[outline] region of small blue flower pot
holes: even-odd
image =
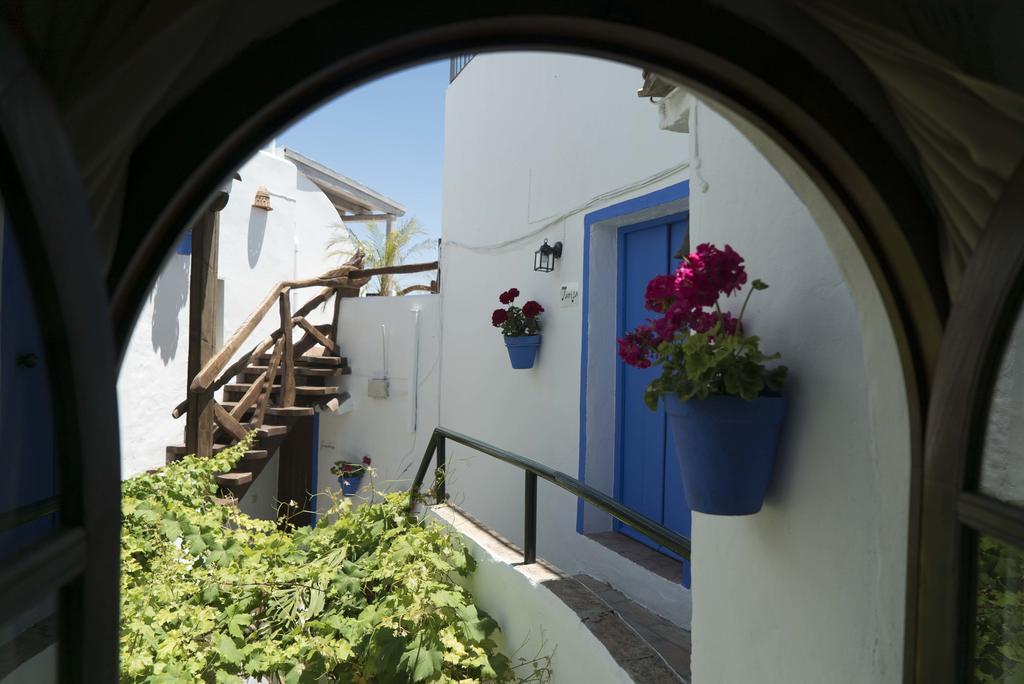
[[[538,334],[529,336],[504,337],[505,343],[511,363],[513,369],[528,369],[533,367],[540,344],[542,336]]]
[[[360,487],[361,481],[363,477],[363,473],[349,477],[341,476],[338,477],[338,481],[341,487],[344,496],[351,496],[357,493]]]
[[[691,510],[709,514],[737,516],[757,513],[761,508],[771,480],[781,428],[786,408],[785,398],[781,396],[761,396],[751,402],[735,396],[719,396],[681,401],[674,395],[665,395],[664,399],[669,423],[671,428],[687,501]]]

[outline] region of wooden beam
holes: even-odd
[[[409,264],[369,269],[353,270],[348,273],[348,277],[352,279],[358,279],[372,277],[377,275],[392,274],[403,274],[423,272],[437,269],[439,265],[437,261],[423,263]]]
[[[390,215],[393,219],[393,215],[386,214],[364,213],[356,213],[340,216],[343,222],[351,221],[352,222],[366,222],[387,221]]]
[[[261,427],[269,404],[270,395],[273,388],[273,382],[276,375],[282,352],[283,344],[283,339],[279,339],[268,364],[259,403],[253,419],[250,425],[255,428]]]
[[[244,439],[247,433],[245,429],[237,419],[227,412],[219,402],[213,401],[212,403],[214,414],[214,419],[217,425],[239,440]]]
[[[435,287],[436,281],[432,281],[430,285],[417,284],[404,288],[399,294],[404,295],[414,292],[420,291],[432,293],[436,291]]]
[[[274,345],[281,333],[279,328],[250,351],[243,355],[226,369],[222,373],[209,387],[209,391],[214,392],[226,384],[252,362]],[[171,415],[175,420],[188,412],[188,398],[173,408]]]
[[[282,339],[283,343],[282,354],[283,366],[281,387],[280,406],[285,407],[294,405],[295,399],[295,388],[294,359],[292,333],[293,327],[289,290],[285,288],[280,295],[280,307],[281,327],[283,331]]]
[[[221,350],[210,359],[201,372],[196,375],[190,387],[194,391],[200,391],[209,387],[216,378],[224,364],[234,355],[259,323],[270,308],[278,299],[280,286],[276,286],[273,290],[260,304],[239,327]]]
[[[320,285],[326,288],[300,309],[303,316],[336,291],[344,296],[348,296],[357,291],[360,284],[353,283],[363,278],[354,270],[345,270],[361,263],[362,257],[358,255],[349,263],[322,276],[303,280],[285,281],[278,283],[259,305],[233,334],[221,350],[217,352],[195,376],[190,385],[190,389],[198,391],[208,389],[229,359],[233,356],[260,322],[283,291],[287,289],[296,289]]]
[[[192,228],[192,252],[191,261],[187,375],[191,385],[215,354],[217,294],[216,290],[218,263],[219,212],[205,211],[200,216]],[[214,424],[214,399],[212,390],[203,387],[188,393],[188,417],[186,422],[185,439],[186,450],[201,457],[212,456]]]
[[[264,380],[266,375],[266,370],[260,374],[256,378],[231,412],[231,416],[237,420],[240,421],[246,412],[257,400],[262,390]]]
[[[324,348],[333,353],[337,351],[337,347],[335,343],[316,327],[303,317],[296,317],[292,320],[305,330],[317,340]]]
[[[254,360],[269,350],[280,337],[282,333],[279,327],[259,344],[247,353],[241,356],[218,376],[208,389],[214,392],[227,383]],[[295,312],[295,316],[306,316],[337,293],[343,296],[351,296],[348,290],[359,288],[342,288],[326,287]],[[175,407],[170,414],[176,419],[188,413],[188,399],[186,398]]]

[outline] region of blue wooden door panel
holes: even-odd
[[[620,392],[621,417],[619,433],[624,457],[621,470],[621,501],[646,516],[661,521],[663,507],[665,434],[664,429],[664,416],[645,407],[643,397],[646,387],[657,374],[656,369],[639,369],[626,366],[622,364]],[[622,300],[620,334],[643,323],[649,317],[644,305],[644,294],[647,281],[665,270],[666,233],[663,226],[622,231]]]
[[[616,453],[616,495],[619,500],[646,516],[688,537],[691,529],[691,515],[684,496],[679,468],[663,407],[651,412],[643,402],[644,389],[660,373],[657,368],[641,369],[626,366],[618,361]],[[618,314],[618,332],[620,336],[648,320],[651,315],[644,306],[647,282],[654,276],[671,272],[680,262],[672,257],[685,242],[688,226],[686,216],[674,216],[649,221],[621,228],[619,233]],[[615,529],[671,556],[675,555],[629,527],[616,522]],[[689,587],[689,563],[684,563],[684,585]]]
[[[9,228],[9,218],[4,215],[0,269],[0,444],[0,473],[0,517],[32,509],[29,520],[19,515],[20,525],[0,527],[0,561],[7,559],[55,531],[57,527],[57,513],[43,511],[56,510],[57,479],[51,395],[42,334],[34,309],[23,260],[13,233]]]

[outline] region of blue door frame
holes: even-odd
[[[581,481],[586,481],[587,447],[587,378],[589,358],[588,333],[589,329],[591,236],[594,226],[607,222],[614,226],[616,221],[621,221],[617,230],[634,228],[640,223],[628,221],[630,216],[673,202],[678,202],[689,197],[689,181],[683,181],[641,196],[612,205],[586,215],[584,219],[584,236],[582,290],[582,337],[579,418],[580,433],[579,442],[579,465],[578,476]],[[584,504],[580,499],[577,509],[577,531],[584,534]],[[651,221],[663,223],[670,218],[688,218],[688,211],[681,214],[663,215]],[[615,475],[615,488],[620,486],[618,447],[616,450],[616,460],[613,466]],[[689,563],[684,563],[684,585],[690,587],[690,572]],[[670,551],[659,549],[668,555],[675,556]],[[681,497],[682,491],[680,482],[679,492]],[[620,492],[616,490],[614,494],[618,496]],[[617,407],[617,412],[621,413],[621,409]]]

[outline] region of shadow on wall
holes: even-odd
[[[175,357],[179,339],[179,314],[188,302],[190,261],[190,257],[174,254],[160,275],[155,286],[153,298],[153,311],[151,323],[151,339],[154,352],[158,352],[165,367]]]
[[[248,261],[250,268],[255,268],[259,260],[262,250],[268,218],[268,212],[264,210],[253,207],[250,212],[250,216],[248,226]]]

